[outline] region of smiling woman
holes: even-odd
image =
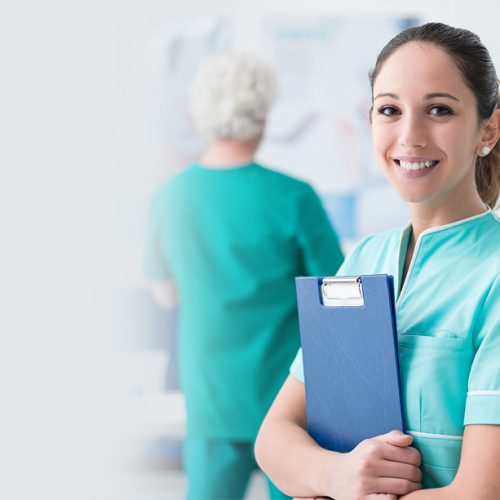
[[[500,499],[498,468],[500,461],[500,298],[498,249],[500,241],[500,221],[494,211],[500,187],[498,83],[490,55],[475,33],[437,23],[431,23],[399,33],[381,52],[371,77],[373,100],[371,115],[373,140],[377,159],[391,185],[410,206],[411,225],[364,239],[343,264],[337,275],[392,274],[395,280],[400,371],[406,434],[392,432],[363,441],[349,453],[336,453],[320,448],[306,432],[306,404],[302,355],[299,351],[289,376],[264,421],[256,443],[256,454],[260,465],[283,491],[301,497],[326,495],[338,499],[394,499],[401,495],[409,499]]]
[[[478,122],[474,93],[467,86],[452,58],[443,50],[433,45],[413,42],[403,46],[385,62],[374,83],[374,106],[372,122],[374,146],[379,162],[389,180],[401,197],[412,204],[412,208],[436,216],[436,207],[445,205],[455,213],[459,200],[468,202],[463,212],[479,213],[484,210],[484,204],[481,200],[474,183],[476,150],[485,132],[491,130]]]
[[[493,208],[496,202],[500,180],[497,139],[499,123],[498,109],[498,82],[494,66],[488,53],[477,36],[464,30],[459,30],[436,23],[430,23],[418,29],[407,30],[391,40],[381,52],[370,78],[374,99],[371,116],[373,125],[373,137],[379,162],[383,167],[386,162],[381,158],[389,140],[396,140],[397,144],[392,144],[388,161],[408,170],[420,170],[416,163],[435,161],[437,167],[442,161],[455,171],[455,184],[440,167],[441,183],[448,184],[452,196],[461,196],[455,188],[466,190],[474,197],[480,196],[485,203]],[[403,187],[393,183],[404,199]],[[433,174],[427,181],[435,183],[438,179]],[[397,126],[383,128],[383,124],[393,124],[397,122]],[[494,158],[484,158],[491,153]],[[406,161],[406,165],[400,165],[401,160]],[[402,89],[402,94],[398,95],[398,89]],[[471,175],[476,182],[470,182]],[[393,182],[392,174],[388,179]]]

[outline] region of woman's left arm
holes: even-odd
[[[500,425],[484,425],[474,424],[465,427],[460,463],[457,473],[453,481],[448,486],[441,488],[419,490],[399,498],[406,500],[431,500],[435,499],[444,500],[451,499],[485,500],[500,499]]]

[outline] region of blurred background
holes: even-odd
[[[368,116],[370,101],[368,74],[382,45],[403,28],[429,21],[440,21],[477,32],[500,69],[500,38],[497,33],[500,8],[495,1],[353,0],[349,2],[313,0],[198,1],[125,0],[67,4],[56,2],[2,7],[0,32],[2,63],[1,93],[3,274],[2,380],[7,409],[2,417],[2,458],[10,469],[3,487],[11,498],[64,498],[161,500],[184,498],[185,482],[180,460],[185,418],[182,395],[178,391],[175,351],[176,310],[162,311],[150,297],[142,271],[144,233],[149,200],[157,184],[184,169],[205,147],[190,125],[187,109],[189,83],[204,56],[229,49],[247,49],[263,55],[278,72],[281,96],[271,114],[266,137],[257,158],[260,162],[310,182],[320,195],[347,252],[366,235],[406,223],[409,214],[382,177],[373,159]],[[265,498],[264,480],[256,474],[247,498]]]

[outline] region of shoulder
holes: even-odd
[[[295,193],[311,194],[315,192],[311,185],[304,180],[291,176],[280,171],[269,168],[260,164],[257,164],[259,174],[268,182],[272,185],[278,185],[283,188],[288,189]]]
[[[471,265],[479,268],[487,275],[495,277],[500,273],[499,245],[500,241],[500,218],[495,212],[491,211],[490,213],[480,219],[477,224],[471,223],[469,229],[464,235],[464,257]]]
[[[197,177],[197,170],[194,165],[188,167],[184,170],[176,174],[160,183],[153,192],[151,199],[152,205],[161,205],[165,203],[175,195],[180,193],[184,187],[188,187]]]
[[[475,238],[480,238],[485,240],[492,239],[496,244],[500,235],[500,216],[495,211],[491,210],[486,214],[477,218],[472,218],[468,221],[467,232]]]
[[[338,273],[341,274],[371,274],[388,273],[388,263],[391,263],[396,258],[402,233],[402,228],[396,228],[377,234],[368,236],[361,240],[347,257]]]
[[[498,283],[498,276],[500,273],[499,245],[500,243],[500,218],[497,213],[491,212],[485,232],[486,233],[487,243],[486,245],[489,249],[488,255],[488,259],[496,268],[496,274],[495,278]]]
[[[352,254],[367,256],[391,250],[399,246],[402,233],[402,228],[394,228],[374,235],[370,235],[361,240],[356,246],[353,251]]]
[[[494,211],[491,211],[488,217],[485,217],[485,229],[488,233],[490,235],[494,238],[497,243],[500,237],[500,218],[499,214]]]

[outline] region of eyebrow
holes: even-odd
[[[442,97],[449,98],[458,102],[460,102],[460,100],[456,97],[448,93],[434,92],[436,93],[430,93],[425,95],[423,99],[428,100],[435,98]],[[376,96],[375,95],[374,100],[375,100],[382,97],[389,97],[395,99],[399,99],[399,98],[396,94],[390,93],[381,93]]]
[[[442,97],[449,98],[458,102],[460,102],[460,100],[456,97],[448,93],[429,93],[431,94],[427,94],[423,97],[426,99],[430,99],[438,97]]]
[[[390,93],[380,93],[375,96],[374,99],[375,100],[382,97],[390,97],[395,99],[399,99],[399,98],[396,94]]]

